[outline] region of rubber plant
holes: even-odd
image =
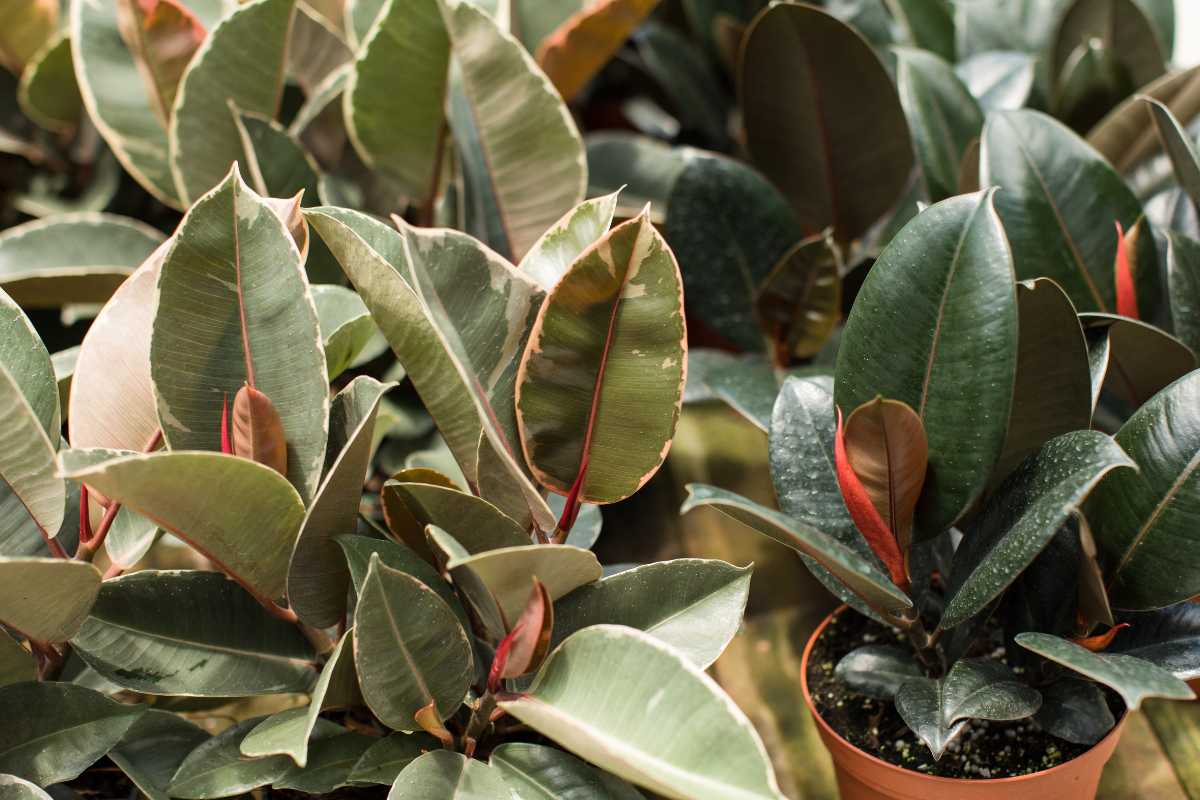
[[[235,167],[218,185],[196,199],[173,234],[150,254],[100,311],[81,345],[69,392],[67,437],[60,436],[60,399],[51,359],[20,307],[4,293],[0,383],[5,405],[4,494],[0,771],[39,787],[73,779],[105,755],[150,797],[230,797],[266,785],[320,795],[344,786],[391,785],[389,797],[640,797],[633,783],[670,798],[781,797],[759,738],[705,672],[739,627],[751,570],[697,558],[605,569],[590,549],[601,529],[599,505],[626,499],[660,467],[673,435],[687,365],[681,285],[673,254],[644,214],[610,228],[613,197],[583,203],[539,238],[520,269],[464,232],[384,223],[354,210],[260,197]],[[302,268],[318,234],[361,294],[357,315],[377,324],[445,438],[455,469],[413,466],[381,479],[373,460],[393,382],[340,374],[371,338],[325,322],[329,308]],[[174,570],[137,568],[162,532],[186,543],[205,567]],[[299,698],[264,716],[228,703],[286,693]],[[193,721],[227,713],[237,721],[214,736]]]
[[[1200,675],[1193,598],[1200,590],[1200,551],[1190,519],[1196,504],[1200,377],[1194,352],[1196,242],[1181,231],[1169,231],[1170,308],[1177,338],[1150,323],[1165,305],[1151,226],[1129,188],[1101,156],[1061,124],[1036,111],[990,113],[978,169],[985,190],[952,197],[924,208],[894,236],[869,271],[847,317],[831,374],[788,376],[769,416],[769,455],[779,508],[765,507],[713,486],[692,485],[683,511],[709,506],[796,550],[820,581],[851,608],[845,614],[886,626],[883,638],[809,671],[825,669],[840,686],[892,708],[937,761],[981,721],[1031,720],[1032,726],[1073,744],[1093,746],[1146,697],[1192,698],[1185,680]],[[1200,202],[1196,149],[1166,106],[1144,99],[1138,111],[1158,131],[1184,193]]]

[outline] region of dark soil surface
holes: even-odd
[[[1042,731],[1030,720],[1011,722],[973,721],[950,746],[939,761],[935,761],[927,748],[906,726],[892,704],[853,692],[834,676],[835,665],[850,651],[869,643],[908,645],[902,634],[848,610],[836,616],[814,645],[808,666],[809,689],[821,717],[842,737],[865,752],[898,766],[932,775],[970,779],[1014,777],[1050,768],[1083,754],[1089,747],[1067,742]]]

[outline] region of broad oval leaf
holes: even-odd
[[[936,536],[959,519],[981,494],[1003,446],[1010,411],[1017,359],[1017,313],[1013,274],[1013,258],[993,204],[994,190],[948,199],[925,210],[898,233],[869,272],[845,325],[838,353],[834,400],[845,413],[879,396],[906,403],[920,416],[928,439],[929,475],[916,512],[916,539]]]
[[[944,678],[937,680],[921,677],[908,680],[900,686],[895,698],[896,709],[910,729],[930,748],[935,760],[940,758],[951,741],[965,729],[968,720],[979,719],[1003,721],[1021,719],[1031,716],[1041,706],[1041,697],[1038,691],[1018,681],[1009,669],[1000,662],[981,659],[966,659],[957,661]]]
[[[285,755],[253,760],[244,759],[239,751],[240,742],[262,720],[258,717],[241,721],[202,743],[186,757],[171,780],[168,790],[169,797],[190,800],[207,800],[234,796],[269,784],[283,776],[292,763]]]
[[[792,202],[805,233],[812,234],[833,226],[835,238],[842,244],[860,236],[900,198],[913,165],[912,144],[896,88],[868,43],[854,30],[827,13],[808,5],[781,3],[770,6],[755,18],[744,37],[738,81],[748,148],[755,161]],[[779,75],[789,75],[786,92],[780,89]]]
[[[570,102],[619,50],[625,41],[658,4],[658,0],[604,0],[585,6],[565,20],[538,45],[535,52],[536,60],[566,102]]]
[[[150,709],[134,723],[120,743],[109,752],[108,756],[150,800],[170,800],[166,790],[178,767],[190,753],[210,738],[210,734],[188,720],[172,712]]]
[[[73,647],[91,667],[117,685],[146,694],[220,697],[306,691],[315,677],[313,648],[299,629],[268,614],[249,594],[217,572],[151,571],[139,571],[104,583],[92,612],[72,641]]]
[[[876,564],[846,544],[801,519],[797,519],[759,505],[730,492],[700,484],[688,484],[689,495],[680,510],[683,514],[697,507],[709,505],[758,532],[812,558],[862,599],[864,603],[885,616],[898,617],[913,606],[909,597],[891,582],[887,576]]]
[[[111,214],[81,212],[53,216],[9,228],[0,234],[0,286],[25,308],[57,307],[73,303],[101,303],[107,301],[120,284],[147,259],[164,238],[161,233],[135,220]]]
[[[668,451],[680,411],[686,372],[686,338],[680,270],[670,249],[644,214],[617,227],[582,253],[546,299],[532,330],[517,380],[517,417],[525,456],[538,482],[560,494],[572,493],[585,502],[610,503],[630,496],[658,470]]]
[[[1189,123],[1200,109],[1200,67],[1193,67],[1186,70],[1171,73],[1140,89],[1136,95],[1129,98],[1115,108],[1088,133],[1087,140],[1118,172],[1126,173],[1139,163],[1162,150],[1162,144],[1154,127],[1146,125],[1144,98],[1149,97],[1161,102],[1177,117]]]
[[[1109,687],[1121,695],[1128,710],[1134,711],[1139,708],[1142,700],[1149,697],[1163,697],[1171,699],[1190,700],[1196,697],[1187,684],[1167,671],[1147,661],[1130,655],[1115,653],[1095,653],[1073,642],[1046,633],[1024,632],[1015,637],[1016,643],[1029,650]]]
[[[542,235],[520,262],[519,269],[528,274],[546,291],[550,291],[566,273],[572,263],[584,250],[608,231],[613,219],[619,196],[621,192],[617,191],[584,201],[568,212]]]
[[[1051,278],[1063,288],[1079,311],[1107,311],[1116,307],[1114,268],[1117,240],[1110,225],[1116,220],[1129,230],[1143,213],[1133,193],[1102,157],[1068,128],[1040,112],[1025,110],[990,114],[983,131],[980,184],[999,186],[995,204],[1011,243],[1018,279]],[[1145,317],[1152,318],[1157,298],[1157,269],[1143,269],[1135,276],[1139,305]],[[1139,237],[1138,264],[1157,264],[1152,237]]]
[[[589,180],[588,195],[597,195],[620,191],[620,199],[616,212],[617,217],[634,217],[648,202],[651,207],[651,219],[660,225],[666,217],[667,203],[674,181],[684,166],[683,149],[673,148],[654,138],[622,131],[600,131],[588,134],[586,138],[586,150]]]
[[[287,46],[296,0],[255,0],[237,7],[213,29],[184,72],[172,109],[169,136],[170,165],[180,199],[189,205],[223,181],[233,163],[240,159],[244,153],[231,105],[239,111],[274,117],[280,102],[285,78]]]
[[[253,462],[216,453],[177,451],[131,456],[97,461],[84,452],[68,450],[59,455],[65,477],[79,481],[130,508],[188,542],[255,595],[267,602],[284,595],[288,558],[304,516],[304,505],[292,486],[275,471]],[[246,530],[253,530],[255,535],[247,537]]]
[[[741,800],[782,797],[762,743],[749,721],[706,674],[673,649],[640,630],[601,624],[580,631],[561,644],[543,666],[529,691],[499,704],[504,710],[570,751],[623,778],[669,797],[702,797],[713,800]],[[676,731],[668,744],[661,735],[662,729]]]
[[[425,733],[411,734],[403,734],[395,733],[378,740],[364,752],[351,770],[350,780],[356,783],[382,784],[390,787],[404,768],[426,752],[437,749],[441,746],[435,738]]]
[[[576,797],[591,797],[597,800],[643,800],[643,796],[631,786],[620,779],[592,767],[573,755],[550,746],[520,742],[508,742],[497,747],[489,757],[489,765],[500,772],[509,786],[527,800],[559,800]]]
[[[1200,511],[1200,371],[1193,371],[1154,396],[1127,421],[1116,436],[1116,442],[1128,452],[1139,471],[1116,474],[1100,486],[1087,506],[1087,515],[1103,557],[1108,588],[1114,607],[1142,610],[1165,607],[1200,593],[1200,562],[1191,543],[1196,535],[1195,520]]]
[[[977,523],[967,534],[956,553],[947,589],[948,601],[939,627],[950,629],[978,614],[1025,570],[1104,477],[1115,470],[1128,467],[1127,473],[1137,475],[1134,462],[1111,437],[1095,431],[1077,431],[1054,438],[1026,459],[990,498]]]
[[[1089,364],[1092,375],[1093,401],[1097,399],[1102,389],[1111,387],[1117,394],[1126,398],[1136,409],[1164,388],[1197,368],[1197,356],[1186,345],[1160,329],[1140,321],[1111,314],[1086,313],[1078,315],[1089,342]]]
[[[1200,676],[1200,605],[1192,603],[1181,603],[1153,612],[1122,615],[1122,621],[1130,622],[1130,627],[1119,632],[1107,650],[1111,652],[1122,652],[1151,662],[1184,680],[1192,680]]]
[[[235,166],[223,183],[194,204],[178,230],[161,269],[150,353],[151,372],[165,439],[170,448],[181,450],[220,450],[222,398],[232,398],[246,383],[266,395],[277,409],[287,441],[288,477],[306,503],[314,496],[324,461],[329,409],[325,360],[317,317],[295,243],[272,208],[245,185]]]
[[[0,729],[0,773],[7,773],[43,786],[74,779],[115,746],[146,711],[146,706],[119,703],[95,691],[74,684],[54,682],[32,682],[15,684],[0,688],[0,718],[6,721]]]
[[[459,149],[468,203],[465,229],[514,261],[520,261],[547,228],[585,198],[587,170],[582,139],[561,97],[520,43],[480,8],[469,2],[439,1],[459,79],[451,83],[449,118]],[[533,173],[539,177],[534,183],[527,179]]]
[[[441,800],[492,800],[505,797],[511,793],[501,773],[480,761],[449,750],[437,750],[427,753],[414,760],[400,772],[387,796],[389,800],[414,800],[426,797]]]
[[[355,616],[354,655],[363,695],[369,707],[390,728],[408,732],[417,730],[416,714],[432,702],[439,721],[446,719],[459,709],[474,675],[473,657],[469,639],[450,607],[434,592],[415,578],[384,565],[377,555],[372,555],[367,575],[360,590]]]
[[[516,622],[526,604],[529,595],[531,578],[537,577],[544,583],[551,599],[556,601],[576,589],[600,579],[602,575],[600,564],[592,552],[567,545],[546,544],[494,549],[475,554],[452,557],[446,565],[453,575],[460,570],[468,570],[476,576],[497,600],[506,620],[510,625]]]
[[[842,303],[841,260],[838,250],[827,233],[802,239],[781,256],[759,286],[755,302],[759,319],[773,348],[775,363],[785,364],[794,358],[805,359],[815,357],[833,334],[840,319]]]
[[[349,784],[349,776],[358,760],[377,739],[362,733],[342,729],[341,732],[333,732],[312,742],[309,760],[306,766],[293,766],[280,778],[273,782],[273,788],[298,792],[317,796],[331,793],[340,788]]]
[[[424,541],[425,526],[434,525],[447,531],[471,554],[498,548],[523,546],[530,543],[529,534],[487,501],[456,489],[424,483],[396,481],[387,481],[380,495],[391,531],[421,554],[430,552]]]
[[[63,642],[74,636],[89,614],[100,590],[100,572],[89,563],[67,559],[0,557],[0,621],[34,639],[50,642]]]
[[[55,368],[37,330],[18,304],[0,288],[0,367],[4,370],[7,381],[11,383],[5,390],[10,408],[7,415],[16,424],[32,415],[47,439],[52,449],[57,449],[61,433],[61,411]],[[19,403],[19,396],[24,396],[25,405]],[[16,410],[16,405],[21,405],[21,411]]]
[[[1136,87],[1144,86],[1161,76],[1165,70],[1165,59],[1163,47],[1153,25],[1134,0],[1075,0],[1067,9],[1059,22],[1049,56],[1050,79],[1054,82],[1059,82],[1066,69],[1071,55],[1080,44],[1094,41],[1115,56],[1120,67]]]
[[[352,533],[356,526],[364,483],[370,464],[375,421],[380,399],[394,384],[383,384],[368,376],[358,376],[333,399],[330,416],[330,438],[327,455],[332,458],[322,483],[308,509],[291,554],[287,582],[289,604],[303,620],[318,627],[334,625],[344,618],[350,576],[335,540],[339,536]]]
[[[722,561],[695,559],[676,559],[636,567],[577,588],[556,602],[552,646],[556,645],[578,630],[598,624],[616,624],[639,629],[672,646],[700,668],[706,668],[716,660],[736,633],[741,622],[750,588],[751,566],[740,568]]]
[[[857,648],[846,655],[836,664],[835,675],[852,690],[881,700],[892,701],[902,684],[911,679],[925,677],[911,650],[891,645],[866,645]]]
[[[469,626],[469,621],[452,587],[431,564],[405,545],[389,540],[356,535],[336,537],[341,549],[350,572],[352,586],[355,592],[359,593],[368,571],[372,555],[378,553],[382,563],[391,568],[410,575],[437,593],[456,614],[465,629]]]

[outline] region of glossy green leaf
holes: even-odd
[[[518,461],[515,413],[512,407],[518,357],[543,295],[530,280],[469,237],[446,230],[424,231],[409,227],[401,234],[365,215],[324,206],[304,214],[336,256],[375,318],[465,472],[474,479],[480,432],[485,432],[505,467],[509,480],[520,488],[539,527],[553,528],[553,518]],[[478,294],[483,286],[489,287],[486,296]]]
[[[375,347],[375,340],[383,337],[362,300],[353,290],[338,285],[314,285],[309,288],[316,308],[326,358],[327,374],[331,381],[361,358],[377,356],[387,349],[385,342],[381,351]]]
[[[545,301],[531,334],[517,381],[517,415],[525,457],[540,484],[565,495],[577,487],[579,500],[606,504],[630,496],[654,474],[665,459],[679,414],[686,371],[686,338],[679,268],[671,251],[644,214],[617,227],[579,256]],[[577,389],[591,386],[586,395]]]
[[[489,758],[489,765],[501,773],[509,787],[527,800],[560,800],[577,797],[601,800],[642,800],[643,796],[631,786],[618,778],[593,768],[573,755],[549,746],[519,742],[508,742],[493,750]]]
[[[1136,408],[1169,384],[1193,370],[1197,365],[1196,355],[1184,344],[1160,329],[1139,321],[1110,314],[1087,314],[1079,315],[1089,342],[1093,389],[1093,395],[1098,395],[1101,389],[1110,386],[1120,395],[1128,399]]]
[[[583,586],[571,592],[555,603],[553,646],[578,630],[597,624],[615,624],[639,629],[672,646],[699,667],[706,668],[716,660],[740,627],[750,587],[751,567],[740,568],[722,561],[694,559],[677,559],[635,567]]]
[[[1091,382],[1087,345],[1073,305],[1059,286],[1049,279],[1019,282],[1017,289],[1019,337],[1016,376],[1011,413],[1001,457],[995,471],[996,479],[1005,476],[1027,456],[1047,441],[1058,435],[1090,427],[1092,411]]]
[[[1163,697],[1171,699],[1189,700],[1196,697],[1186,683],[1165,670],[1145,660],[1124,654],[1094,653],[1075,643],[1044,633],[1026,632],[1016,635],[1016,643],[1029,650],[1109,687],[1120,694],[1129,710],[1134,711],[1139,708],[1142,700],[1149,697]]]
[[[450,750],[437,750],[425,754],[413,761],[400,772],[388,795],[389,800],[406,800],[425,797],[441,800],[491,800],[504,797],[511,793],[500,772],[487,766],[481,761],[469,758]]]
[[[36,680],[36,667],[31,653],[27,651],[10,635],[6,632],[0,632],[0,686]]]
[[[954,69],[984,112],[1014,110],[1025,106],[1034,85],[1036,58],[1027,53],[1008,51],[990,51],[977,54],[957,65]]]
[[[583,202],[568,212],[544,233],[520,261],[519,268],[530,276],[548,293],[566,273],[576,258],[609,230],[620,195],[619,190]]]
[[[1152,98],[1144,98],[1159,137],[1168,156],[1176,179],[1180,186],[1188,195],[1195,206],[1200,207],[1200,157],[1197,153],[1196,146],[1191,136],[1183,127],[1168,107],[1161,102]]]
[[[59,394],[53,363],[37,331],[18,303],[0,288],[0,367],[5,371],[5,379],[12,384],[5,389],[10,406],[7,415],[19,427],[32,416],[38,424],[29,428],[30,433],[40,427],[52,450],[59,445],[61,424]],[[24,397],[24,405],[18,399]]]
[[[95,691],[71,684],[54,682],[17,683],[0,688],[0,718],[6,722],[0,729],[0,773],[7,773],[43,786],[74,779],[113,748],[146,710],[146,706],[121,704]]]
[[[48,642],[62,642],[71,638],[88,616],[100,590],[100,573],[93,565],[81,561],[45,558],[22,558],[0,557],[0,621],[29,637]]]
[[[791,201],[806,234],[816,233],[831,225],[839,243],[857,238],[899,200],[913,164],[912,145],[896,88],[868,43],[851,28],[825,12],[808,5],[783,3],[770,6],[757,16],[745,35],[739,74],[739,92],[749,150],[754,160]],[[780,87],[779,75],[789,75],[785,90]]]
[[[1122,64],[1119,54],[1106,46],[1101,39],[1092,37],[1079,44],[1065,63],[1054,88],[1053,106],[1058,117],[1075,130],[1086,131],[1102,119],[1105,112],[1136,88]]]
[[[237,112],[254,113],[274,118],[280,101],[285,77],[287,46],[296,0],[254,0],[238,7],[211,30],[182,77],[173,108],[169,134],[170,165],[180,198],[191,204],[223,181],[233,163],[243,156],[242,143],[233,114]]]
[[[841,541],[806,522],[756,504],[731,492],[700,484],[688,484],[689,495],[682,506],[681,514],[701,506],[710,506],[766,536],[810,557],[830,572],[873,609],[889,616],[899,616],[912,607],[911,600],[873,563]]]
[[[188,754],[210,739],[210,734],[186,719],[168,711],[149,709],[135,722],[118,745],[109,752],[108,756],[150,800],[170,800],[167,789],[176,771]]]
[[[70,32],[75,71],[80,91],[88,116],[127,172],[152,195],[169,206],[179,209],[183,206],[168,162],[168,137],[143,81],[134,57],[119,32],[117,3],[106,0],[77,0],[71,3]],[[222,115],[229,113],[223,108]]]
[[[271,783],[287,772],[292,763],[285,755],[255,760],[243,759],[239,749],[240,742],[262,719],[253,718],[241,721],[201,744],[186,757],[173,777],[168,789],[169,797],[190,800],[207,800],[234,796]]]
[[[295,244],[277,214],[244,184],[235,166],[223,183],[195,203],[182,223],[161,269],[150,356],[151,369],[165,441],[172,449],[219,450],[222,400],[227,396],[230,402],[246,382],[267,396],[278,411],[288,446],[288,477],[307,504],[314,497],[324,461],[329,409],[326,369],[318,320]]]
[[[1120,69],[1126,73],[1133,86],[1144,86],[1162,75],[1165,70],[1164,48],[1151,22],[1133,0],[1075,0],[1067,9],[1058,24],[1049,55],[1049,67],[1051,78],[1057,82],[1064,73],[1072,53],[1080,44],[1095,41],[1117,59]]]
[[[284,595],[287,561],[305,513],[302,502],[290,484],[271,468],[243,459],[214,453],[194,452],[164,452],[94,462],[83,452],[67,450],[60,456],[64,473],[67,478],[80,481],[123,504],[188,542],[255,594],[267,600]],[[247,529],[255,530],[255,536],[245,536]]]
[[[219,573],[188,571],[141,571],[105,582],[92,613],[72,640],[73,647],[93,669],[124,688],[151,694],[219,697],[306,691],[315,677],[313,648],[299,629],[268,614],[247,593]]]
[[[426,752],[440,748],[440,743],[433,737],[424,733],[410,734],[401,734],[395,733],[376,741],[359,759],[352,769],[349,778],[356,783],[370,783],[391,786],[399,774],[406,766]]]
[[[1194,352],[1200,351],[1200,243],[1186,235],[1175,231],[1168,231],[1169,248],[1168,255],[1169,300],[1175,333],[1183,343]]]
[[[907,117],[930,197],[935,201],[957,194],[959,167],[970,142],[979,137],[983,124],[983,114],[975,100],[956,75],[950,64],[933,54],[921,50],[897,47],[897,84],[901,102]],[[937,1],[925,5],[938,6]]]
[[[929,443],[929,472],[917,511],[915,536],[919,539],[935,536],[957,521],[982,493],[1003,446],[1010,411],[1017,360],[1017,313],[1013,274],[1013,258],[993,204],[994,189],[936,203],[906,225],[876,261],[858,295],[843,332],[837,358],[835,401],[845,414],[878,396],[907,403],[922,419]]]
[[[356,593],[360,593],[368,571],[372,555],[377,552],[383,565],[410,575],[437,593],[456,614],[465,628],[470,624],[450,584],[422,557],[405,545],[390,540],[356,536],[337,536],[337,542],[341,548],[350,572],[352,584]]]
[[[529,692],[500,704],[507,712],[570,751],[623,778],[667,797],[723,800],[782,797],[760,739],[750,723],[708,676],[673,649],[645,633],[621,626],[601,625],[580,631],[560,645],[545,662]],[[663,729],[675,732],[669,740],[662,738]]]
[[[279,712],[265,719],[246,734],[239,744],[240,753],[247,758],[258,758],[277,755],[288,755],[300,769],[307,766],[310,753],[310,738],[318,721],[318,716],[323,709],[344,702],[345,687],[356,688],[352,649],[347,642],[353,639],[353,628],[341,637],[329,656],[311,693],[308,705]]]
[[[1130,627],[1119,632],[1109,647],[1107,652],[1122,652],[1151,662],[1184,680],[1190,680],[1200,677],[1200,604],[1180,603],[1157,611],[1122,615],[1122,620],[1130,623]]]
[[[893,0],[887,5],[893,14],[906,31],[908,40],[914,45],[932,53],[941,58],[952,62],[955,58],[955,29],[953,16],[954,10],[952,3],[941,0]]]
[[[365,33],[344,93],[346,128],[357,151],[367,164],[388,172],[414,199],[423,200],[435,190],[440,149],[445,146],[445,105],[448,83],[450,43],[438,0],[394,1],[376,4],[376,14]],[[370,14],[362,1],[355,3],[354,18],[364,18]]]
[[[1162,151],[1162,143],[1154,126],[1147,125],[1146,108],[1143,97],[1150,97],[1165,104],[1177,118],[1189,123],[1200,109],[1200,66],[1171,73],[1140,89],[1137,95],[1129,98],[1112,110],[1088,135],[1087,141],[1120,172],[1125,173],[1151,156]]]
[[[1095,431],[1076,431],[1052,439],[1024,461],[990,498],[979,519],[956,552],[947,590],[947,604],[939,626],[948,629],[966,621],[980,612],[1024,571],[1060,528],[1107,474],[1121,468],[1136,467],[1130,458],[1112,438]],[[1136,470],[1130,469],[1127,474],[1136,475]]]
[[[1143,213],[1130,189],[1100,155],[1066,127],[1040,112],[1024,110],[990,114],[984,129],[981,157],[981,184],[999,186],[995,204],[1011,244],[1018,279],[1050,278],[1061,286],[1079,311],[1105,311],[1115,308],[1114,268],[1117,241],[1113,223],[1119,221],[1128,231]],[[1135,275],[1139,305],[1143,315],[1151,319],[1157,300],[1157,269],[1142,269]],[[1157,264],[1152,237],[1139,237],[1137,264]]]
[[[747,354],[722,364],[712,364],[702,378],[712,396],[721,400],[763,432],[769,429],[772,410],[780,389],[780,382],[783,376],[772,364],[762,356]]]
[[[407,531],[397,531],[403,539],[416,549],[415,544],[424,534],[425,527],[432,524],[447,531],[471,554],[498,548],[522,546],[531,543],[529,534],[487,501],[458,490],[424,483],[389,481],[384,484],[382,492],[384,505],[388,508],[389,520],[394,526],[399,515],[393,512],[404,509],[411,517],[405,521],[412,527]]]
[[[1043,730],[1057,737],[1076,744],[1093,745],[1105,736],[1115,725],[1115,720],[1103,691],[1095,683],[1073,678],[1054,682],[1041,689],[1043,703],[1033,718]]]
[[[0,287],[25,308],[56,307],[72,303],[96,303],[106,301],[131,272],[147,258],[163,238],[160,233],[137,221],[116,215],[85,213],[59,215],[9,228],[0,235]]]
[[[891,645],[876,645],[872,644],[855,648],[838,662],[835,669],[835,676],[853,691],[886,701],[892,701],[903,683],[911,679],[925,677],[911,650]]]
[[[902,684],[895,696],[896,709],[910,729],[929,747],[935,759],[940,759],[950,742],[965,730],[969,719],[1006,721],[1029,717],[1039,709],[1041,698],[1038,691],[1017,681],[1011,671],[1000,662],[980,659],[967,659],[956,662],[946,677],[938,680],[921,677],[909,680]]]
[[[755,170],[735,160],[713,154],[689,153],[669,195],[665,234],[679,262],[690,310],[716,333],[745,351],[762,352],[766,338],[755,307],[760,287],[778,261],[804,234],[786,198]]]
[[[466,230],[514,261],[522,259],[544,231],[585,198],[587,174],[583,143],[570,113],[551,83],[518,41],[473,3],[439,1],[459,79],[450,95],[450,123],[462,164],[467,197]],[[539,175],[536,182],[528,181],[529,174]]]
[[[361,501],[364,481],[370,465],[372,437],[380,398],[396,384],[379,382],[368,376],[358,376],[333,399],[330,414],[330,438],[327,450],[328,467],[320,487],[308,509],[291,554],[287,582],[289,604],[304,621],[317,627],[326,627],[337,624],[343,619],[350,576],[334,539],[354,531]]]
[[[275,788],[302,792],[315,795],[327,794],[349,783],[351,771],[362,755],[377,739],[358,732],[346,731],[341,733],[322,738],[311,743],[309,763],[305,766],[293,766],[280,778],[272,783]]]
[[[1200,443],[1200,371],[1193,371],[1154,396],[1127,421],[1115,438],[1138,466],[1138,472],[1117,474],[1100,486],[1088,506],[1087,515],[1103,557],[1110,596],[1115,607],[1133,609],[1161,608],[1200,593],[1200,561],[1192,544],[1196,534],[1195,520],[1200,512]]]
[[[599,580],[603,571],[593,552],[571,546],[550,544],[500,548],[453,558],[446,564],[453,576],[460,570],[468,570],[478,577],[496,599],[506,620],[510,625],[516,622],[528,600],[533,576],[539,578],[545,586],[552,601],[558,600],[578,588]]]
[[[363,695],[369,707],[389,727],[402,731],[418,730],[415,714],[432,703],[439,720],[444,720],[457,711],[474,676],[473,658],[469,638],[450,608],[438,595],[415,578],[386,566],[375,554],[361,589],[355,614],[356,628],[354,654]]]
[[[957,50],[960,57],[966,57],[981,52],[995,50],[1017,50],[1029,53],[1040,53],[1048,46],[1050,38],[1054,33],[1056,24],[1069,0],[1011,0],[1000,4],[970,2],[958,6],[956,17]]]
[[[675,180],[685,165],[682,149],[670,147],[657,139],[621,131],[598,131],[586,136],[586,150],[589,182],[588,194],[592,196],[620,191],[619,204],[616,211],[617,217],[634,217],[648,202],[651,207],[651,217],[657,225],[665,220],[668,199]]]
[[[241,148],[236,157],[244,169],[249,184],[258,194],[279,198],[293,197],[303,190],[308,197],[315,199],[318,193],[319,167],[300,142],[277,122],[260,114],[238,112],[233,116]],[[307,12],[301,11],[297,15],[307,17]]]
[[[64,32],[45,44],[22,73],[18,93],[18,100],[24,113],[44,128],[57,131],[69,130],[79,123],[82,113],[82,102],[74,73],[70,39]]]

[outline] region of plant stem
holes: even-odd
[[[48,680],[56,677],[65,660],[64,654],[50,643],[30,638],[29,643],[37,665],[37,672],[39,680]]]
[[[85,538],[84,533],[84,520],[90,520],[90,510],[87,505],[90,497],[85,485],[81,491],[80,508],[81,525],[80,530],[80,541],[74,559],[91,562],[95,554],[103,544],[117,514],[122,506],[119,502],[111,501],[106,508],[104,516],[96,530]],[[150,438],[142,449],[144,453],[152,452],[162,443],[163,433],[160,427]]]
[[[463,735],[463,748],[468,757],[473,754],[476,743],[486,731],[491,722],[491,717],[497,706],[497,696],[489,690],[484,693],[474,711]]]

